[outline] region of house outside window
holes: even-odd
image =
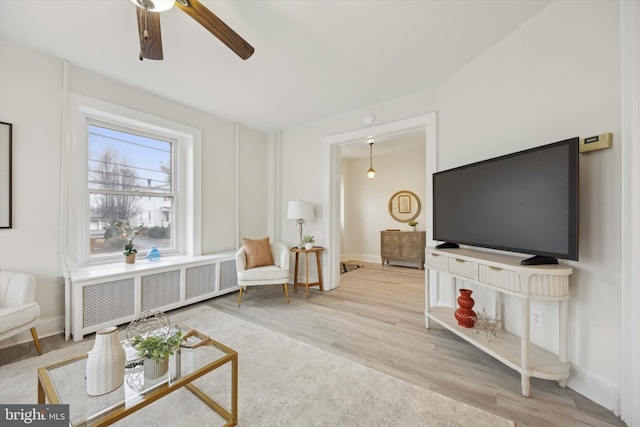
[[[175,216],[175,201],[178,196],[175,190],[173,174],[179,174],[178,166],[173,153],[176,140],[167,136],[153,134],[93,120],[88,120],[87,125],[87,181],[89,212],[89,258],[93,259],[122,254],[126,239],[114,225],[115,220],[129,221],[132,226],[144,225],[146,229],[134,239],[135,247],[143,254],[155,246],[165,253],[175,252],[177,247],[176,237],[170,220]]]

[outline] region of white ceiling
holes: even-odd
[[[135,6],[128,0],[0,0],[0,39],[67,60],[76,65],[221,117],[266,132],[314,121],[437,86],[475,57],[546,7],[551,1],[419,0],[362,0],[286,1],[264,0],[223,1],[199,0],[256,48],[253,56],[244,62],[180,9],[174,8],[161,15],[164,61],[140,61]]]

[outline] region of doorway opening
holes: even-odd
[[[342,214],[343,201],[341,200],[342,192],[342,150],[352,149],[356,145],[373,138],[386,138],[418,131],[424,132],[424,136],[426,148],[426,189],[425,194],[421,194],[427,209],[431,206],[432,194],[432,174],[437,171],[437,145],[436,112],[397,121],[325,137],[323,140],[329,164],[330,182],[326,193],[329,209],[329,221],[327,225],[326,235],[329,236],[329,248],[327,248],[328,262],[327,269],[330,287],[334,288],[339,285],[341,270],[340,257],[342,245],[341,238]],[[428,218],[425,225],[427,233],[427,245],[433,245],[431,229],[431,222]]]

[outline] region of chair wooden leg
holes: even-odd
[[[240,288],[238,300],[238,305],[240,308],[242,297],[243,289],[242,285]]]
[[[42,351],[37,334],[35,327],[33,327],[30,329],[35,345],[39,355],[43,354],[42,353]]]
[[[290,302],[288,294],[288,290],[286,282],[284,285],[283,283],[283,287],[285,294],[285,296],[288,304]]]

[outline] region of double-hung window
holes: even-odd
[[[172,223],[176,215],[176,195],[173,176],[178,173],[174,152],[175,140],[163,135],[156,135],[101,122],[90,120],[87,124],[88,157],[87,176],[89,219],[89,258],[99,258],[121,253],[126,243],[126,238],[116,226],[116,221],[129,222],[131,227],[144,226],[143,230],[133,241],[134,247],[144,253],[155,246],[163,252],[175,252],[177,246],[175,228]]]
[[[63,200],[61,207],[61,253],[65,271],[81,266],[106,263],[122,260],[126,239],[113,223],[128,220],[131,227],[144,225],[144,230],[132,241],[142,259],[154,245],[165,256],[175,255],[200,256],[200,176],[201,131],[190,126],[81,95],[69,93],[68,138],[64,146],[62,162]]]

